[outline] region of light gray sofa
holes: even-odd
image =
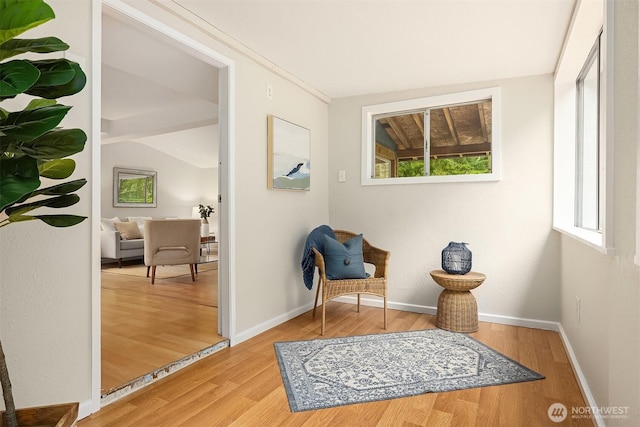
[[[144,255],[144,238],[126,240],[122,239],[118,231],[107,231],[101,230],[101,258],[107,260],[117,260],[120,267],[121,267],[123,259],[134,258],[142,258]]]
[[[103,261],[117,261],[121,268],[123,259],[140,258],[144,257],[144,238],[129,239],[129,240],[122,239],[119,231],[115,229],[114,223],[119,222],[128,222],[115,217],[113,218],[103,218],[101,221],[101,230],[100,234],[101,246],[101,257]],[[150,217],[129,217],[128,220],[132,222],[136,221],[139,225],[143,223],[144,219],[150,219]]]

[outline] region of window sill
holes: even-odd
[[[586,245],[606,255],[615,255],[615,249],[606,247],[603,245],[604,238],[602,233],[587,230],[572,226],[561,226],[555,225],[553,229]]]
[[[393,185],[416,184],[446,183],[467,182],[495,182],[500,181],[500,175],[497,173],[491,173],[487,174],[448,175],[436,176],[403,177],[385,178],[371,178],[367,176],[363,176],[361,180],[361,185],[365,186],[372,185]]]

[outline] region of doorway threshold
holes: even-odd
[[[141,389],[169,375],[225,348],[230,346],[229,339],[225,340],[197,352],[193,354],[159,368],[153,371],[114,388],[101,395],[101,407],[102,407],[121,399],[128,395]]]

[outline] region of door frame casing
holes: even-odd
[[[218,69],[219,101],[219,199],[218,203],[219,221],[219,241],[218,281],[219,287],[218,330],[220,335],[229,338],[231,346],[235,344],[236,327],[235,310],[235,192],[234,166],[235,148],[235,62],[225,56],[163,23],[118,0],[92,0],[92,59],[91,63],[92,127],[92,191],[91,206],[92,230],[92,260],[91,369],[91,400],[89,404],[82,404],[80,408],[80,418],[99,410],[101,405],[101,306],[100,247],[101,189],[101,132],[101,77],[102,15],[105,11],[126,18],[134,27],[154,32],[169,44],[209,64]]]

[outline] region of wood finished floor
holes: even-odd
[[[558,333],[548,331],[481,322],[479,331],[470,335],[496,350],[545,375],[545,380],[441,393],[431,393],[418,396],[311,411],[291,413],[275,356],[273,342],[280,341],[319,338],[320,325],[319,318],[313,319],[311,313],[306,313],[236,346],[224,349],[152,385],[106,407],[79,422],[79,427],[110,426],[187,426],[191,427],[230,426],[501,426],[509,427],[562,426],[592,426],[592,420],[567,418],[563,423],[552,423],[546,414],[550,405],[559,401],[568,408],[586,406]],[[383,333],[381,309],[363,306],[359,314],[352,305],[329,301],[327,308],[327,337]],[[435,328],[435,318],[430,315],[390,310],[388,332]]]
[[[217,332],[217,269],[200,269],[196,282],[191,281],[189,270],[185,265],[185,276],[157,280],[153,286],[148,278],[114,273],[114,268],[103,268],[101,276],[102,282],[102,374],[101,392],[104,393],[148,373],[224,340]]]

